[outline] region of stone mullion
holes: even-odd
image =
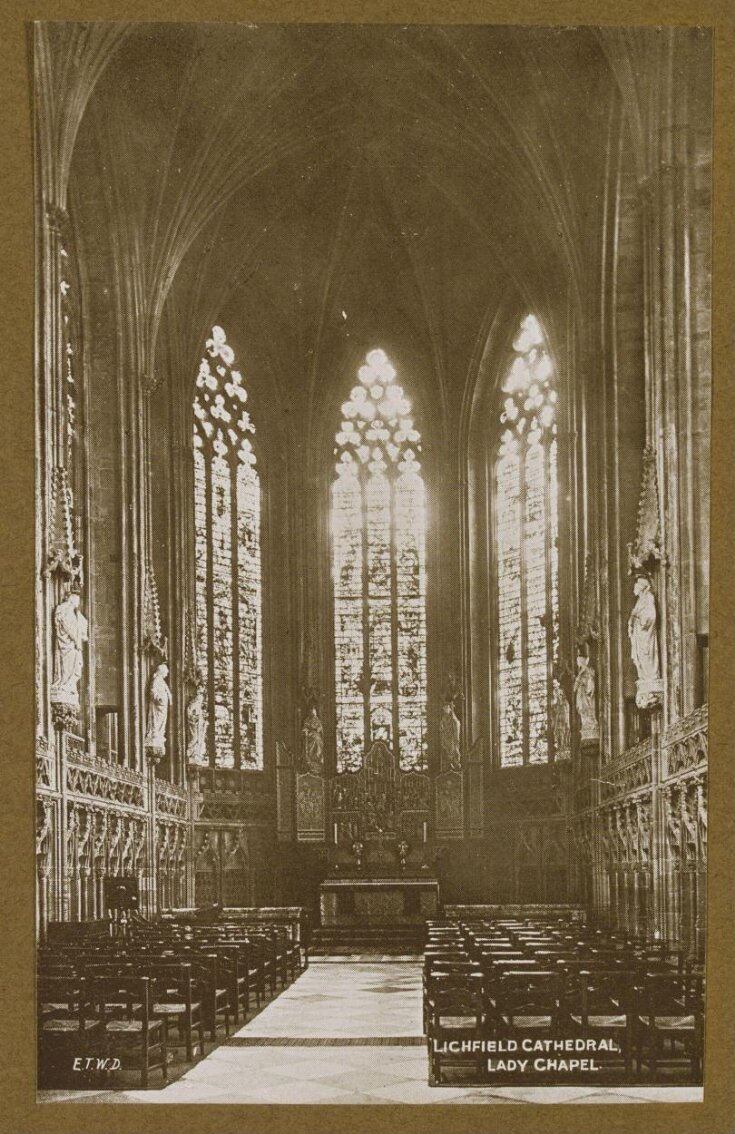
[[[207,739],[208,763],[211,768],[216,767],[216,719],[214,629],[214,577],[213,520],[213,472],[212,468],[213,454],[207,447],[203,452],[206,529],[206,583],[204,588],[207,614],[206,623],[207,649],[207,706],[208,714],[207,727],[208,735]]]
[[[361,533],[362,575],[363,584],[362,589],[363,646],[363,706],[364,728],[364,752],[369,748],[371,735],[370,667],[370,606],[369,591],[370,587],[369,570],[367,497],[366,492],[366,477],[363,473],[360,479],[362,519]]]
[[[520,584],[519,612],[520,640],[519,645],[522,677],[521,682],[521,696],[522,702],[521,721],[522,743],[522,765],[528,764],[530,752],[529,731],[528,651],[527,600],[526,556],[526,466],[527,444],[525,438],[519,435],[519,550]]]
[[[552,600],[552,566],[551,559],[552,541],[559,533],[551,531],[550,492],[550,447],[554,443],[552,435],[547,435],[542,443],[543,461],[544,509],[544,544],[546,639],[547,677],[546,683],[547,717],[550,721],[553,701],[553,674],[556,660],[554,656],[554,614]],[[552,763],[554,757],[553,730],[547,727],[547,760]],[[557,603],[559,599],[559,579],[557,570]],[[557,445],[557,488],[559,463]],[[559,562],[557,537],[557,566]],[[559,611],[559,625],[561,620]]]
[[[399,656],[398,623],[399,611],[396,544],[396,490],[395,479],[391,478],[389,483],[390,499],[390,522],[389,541],[391,644],[392,694],[392,746],[398,766],[400,771],[400,735],[399,676]]]
[[[232,610],[232,676],[233,748],[234,766],[239,769],[242,765],[241,702],[240,611],[240,581],[239,560],[240,556],[239,539],[238,485],[237,480],[240,465],[236,453],[230,453],[229,460],[231,547],[230,551]]]

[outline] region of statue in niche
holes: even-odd
[[[659,703],[662,689],[658,635],[658,617],[655,598],[649,576],[642,572],[635,575],[634,592],[636,599],[628,623],[628,632],[631,649],[631,657],[638,675],[636,702],[638,708],[645,709]]]
[[[318,775],[322,774],[323,768],[324,742],[323,727],[317,712],[316,706],[312,705],[305,719],[302,727],[301,766],[300,771]]]
[[[166,681],[169,671],[168,666],[164,663],[160,663],[154,671],[148,689],[145,743],[146,749],[157,755],[161,755],[165,752],[166,735],[169,707],[171,703],[171,693]]]
[[[461,771],[461,752],[460,747],[461,723],[456,714],[453,699],[447,699],[443,705],[440,723],[440,741],[442,770]]]
[[[571,746],[570,708],[567,696],[556,676],[553,680],[553,693],[552,722],[555,752],[558,759],[569,755]]]
[[[66,598],[56,606],[53,616],[54,633],[53,680],[50,691],[50,700],[52,704],[67,706],[77,710],[80,706],[78,686],[83,670],[83,645],[88,639],[88,622],[79,610],[80,596],[78,591],[72,590]]]
[[[581,725],[581,741],[596,741],[599,737],[599,727],[596,715],[595,698],[595,675],[590,663],[589,657],[580,653],[577,657],[577,664],[578,670],[574,685],[575,702]]]
[[[186,747],[187,763],[200,763],[204,760],[206,739],[206,724],[207,716],[204,704],[204,686],[200,681],[186,707]]]

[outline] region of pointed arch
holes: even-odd
[[[496,578],[497,640],[497,711],[500,766],[547,762],[554,757],[551,721],[555,668],[558,664],[559,610],[557,391],[554,368],[542,327],[533,313],[524,317],[512,344],[512,356],[501,386],[496,420],[493,487]]]
[[[336,692],[336,744],[338,772],[358,769],[368,744],[380,738],[392,748],[404,771],[427,769],[426,564],[426,493],[420,465],[421,437],[413,422],[411,403],[396,380],[396,370],[382,349],[369,351],[349,397],[342,407],[342,424],[335,437],[336,475],[332,488],[331,514]]]
[[[246,406],[247,394],[230,345],[222,328],[215,325],[200,364],[193,403],[193,435],[197,649],[208,717],[206,750],[201,759],[212,766],[260,769],[263,765],[262,691],[262,590],[260,530],[261,514],[261,488],[251,438],[255,430]]]

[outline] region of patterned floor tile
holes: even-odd
[[[615,1094],[609,1091],[599,1091],[570,1101],[570,1105],[606,1104],[636,1103],[641,1105],[645,1105],[645,1100],[625,1094]]]
[[[247,1092],[249,1097],[262,1103],[299,1104],[315,1104],[334,1101],[343,1101],[349,1091],[318,1081],[294,1081],[282,1083],[277,1087],[270,1087],[254,1088],[249,1084]]]
[[[335,1066],[341,1066],[340,1049],[336,1049],[337,1056],[328,1062],[324,1060],[301,1060],[288,1067],[279,1065],[279,1074],[288,1079],[309,1080],[327,1080],[333,1085],[342,1086],[346,1089],[355,1089],[359,1084],[357,1080],[361,1072],[352,1066],[344,1070],[344,1075],[348,1081],[344,1084],[335,1080]]]
[[[488,1088],[488,1092],[500,1098],[504,1098],[513,1101],[543,1103],[555,1102],[560,1103],[568,1103],[590,1094],[590,1088],[582,1086],[578,1087],[540,1087],[502,1087]]]
[[[214,1103],[246,1105],[283,1104],[385,1105],[389,1104],[476,1105],[642,1103],[647,1101],[698,1102],[703,1098],[699,1087],[525,1087],[478,1087],[455,1085],[429,1088],[426,1047],[421,1034],[421,967],[414,960],[399,961],[394,957],[381,964],[372,954],[362,963],[325,960],[312,964],[300,978],[227,1041],[165,1089],[126,1089],[117,1092],[39,1091],[39,1102],[80,1101],[87,1103]]]
[[[370,1093],[394,1103],[419,1104],[417,1103],[440,1104],[466,1093],[466,1088],[456,1088],[448,1087],[439,1089],[430,1087],[426,1082],[412,1081],[404,1081],[396,1084],[371,1089]]]
[[[352,1067],[337,1074],[333,1074],[325,1080],[329,1084],[348,1091],[358,1090],[373,1093],[379,1088],[396,1087],[403,1085],[410,1085],[411,1080],[400,1074],[392,1074],[385,1067],[375,1068],[358,1068]]]
[[[655,1102],[699,1103],[703,1101],[703,1088],[694,1086],[686,1087],[645,1087],[627,1086],[618,1090],[637,1099],[639,1098],[644,1101]]]
[[[445,1100],[446,1104],[455,1106],[462,1105],[490,1105],[494,1106],[506,1104],[509,1105],[518,1105],[522,1100],[506,1098],[497,1095],[488,1090],[479,1089],[475,1091],[466,1090],[456,1097],[449,1098]]]

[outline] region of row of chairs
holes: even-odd
[[[120,1068],[140,1070],[141,1085],[147,1088],[151,1073],[159,1070],[165,1083],[174,1029],[177,1046],[187,1064],[205,1054],[205,1035],[213,1043],[247,1020],[251,1007],[258,1008],[294,980],[306,963],[305,954],[282,926],[260,924],[256,927],[221,924],[206,926],[149,923],[139,917],[127,924],[124,936],[71,940],[39,951],[38,989],[39,1083],[43,1086],[79,1084]]]
[[[591,928],[512,920],[501,922],[467,923],[429,923],[424,961],[424,1022],[429,1054],[429,1083],[440,1084],[448,1066],[469,1071],[481,1081],[498,1081],[488,1057],[493,1041],[548,1040],[591,1040],[590,1048],[613,1047],[614,1053],[594,1062],[604,1074],[623,1074],[627,1080],[646,1071],[655,1080],[660,1069],[697,1078],[701,1073],[703,1018],[703,974],[681,956],[660,945],[626,939]],[[554,1072],[545,1081],[559,1081],[561,1076]]]

